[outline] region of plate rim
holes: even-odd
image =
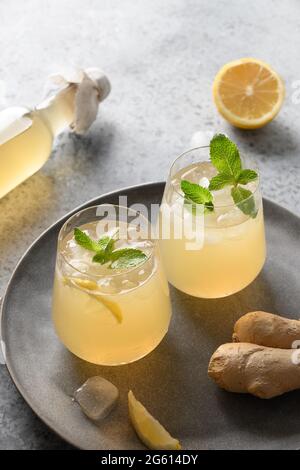
[[[101,194],[77,206],[73,209],[62,216],[44,230],[34,240],[19,259],[9,279],[4,291],[0,308],[0,335],[1,345],[5,362],[4,366],[5,366],[16,389],[20,394],[26,403],[40,420],[53,432],[63,440],[75,448],[83,450],[85,449],[73,441],[71,437],[61,433],[55,428],[55,423],[43,414],[40,409],[36,409],[35,405],[31,403],[31,398],[27,395],[27,390],[23,387],[14,371],[14,367],[9,358],[6,354],[4,337],[5,335],[3,327],[5,313],[5,309],[7,301],[7,294],[10,289],[16,274],[23,261],[28,255],[35,245],[51,230],[79,211],[96,203],[101,198],[113,196],[122,192],[126,192],[141,188],[166,185],[166,181],[152,181],[143,183],[127,186]],[[278,208],[286,213],[286,215],[295,219],[300,223],[300,216],[288,209],[273,201],[268,198],[263,197],[263,204],[265,203],[274,208]]]

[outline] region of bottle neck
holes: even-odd
[[[75,95],[78,85],[72,84],[60,91],[54,96],[51,97],[40,104],[34,111],[46,124],[48,128],[50,128],[54,137],[60,133],[73,122],[75,109]]]

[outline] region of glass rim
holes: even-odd
[[[140,216],[147,222],[148,226],[152,223],[142,214],[135,210],[128,207],[110,203],[103,203],[101,204],[95,205],[84,208],[73,214],[66,220],[60,229],[57,240],[57,259],[60,255],[66,264],[74,270],[79,273],[86,277],[96,279],[121,276],[125,274],[133,272],[141,268],[154,257],[155,248],[156,244],[156,240],[148,238],[151,242],[150,254],[146,259],[136,266],[116,272],[109,273],[97,274],[92,274],[84,272],[74,266],[62,252],[60,248],[60,245],[64,238],[62,235],[63,230],[65,229],[67,224],[76,216],[88,210],[95,209],[102,206],[107,206],[124,209],[128,212],[129,210]]]
[[[209,144],[204,146],[200,146],[191,148],[183,152],[176,157],[173,161],[170,168],[169,175],[170,180],[170,184],[176,194],[180,196],[181,199],[184,199],[184,195],[175,188],[172,182],[172,171],[175,165],[180,159],[188,154],[197,150],[210,149]],[[260,175],[259,168],[255,160],[253,159],[255,165],[253,169],[257,172],[258,176],[256,181],[257,183],[254,190],[250,196],[242,201],[244,203],[248,201],[251,197],[255,196],[256,193],[260,186]],[[233,202],[232,204],[214,204],[214,208],[227,208],[225,207],[231,208],[235,206],[239,206],[240,205]],[[192,203],[198,205],[204,205],[202,204]],[[243,153],[241,156],[243,162]],[[207,161],[209,162],[209,157]]]

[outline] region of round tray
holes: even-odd
[[[169,332],[161,344],[147,357],[130,365],[115,367],[101,367],[84,362],[67,351],[55,336],[51,320],[51,301],[57,237],[60,227],[71,214],[65,216],[41,235],[23,256],[10,280],[2,306],[2,341],[5,346],[7,367],[17,387],[29,405],[43,421],[67,441],[82,449],[143,449],[128,420],[127,393],[131,388],[139,400],[166,426],[170,433],[179,438],[185,449],[294,449],[300,447],[300,420],[297,413],[300,395],[297,391],[269,401],[261,400],[248,395],[231,394],[219,389],[207,376],[207,367],[211,355],[220,344],[230,341],[234,322],[245,312],[261,309],[295,318],[300,316],[300,254],[299,245],[300,219],[272,202],[264,200],[268,253],[267,262],[261,274],[250,286],[239,293],[225,299],[205,300],[193,298],[171,288],[173,318]],[[71,397],[74,391],[90,376],[101,375],[114,383],[120,389],[120,403],[107,419],[98,426],[86,418]],[[139,202],[148,205],[160,202],[165,183],[150,183],[120,190],[97,198],[72,211],[103,203],[117,203],[119,195],[127,195],[129,205]]]

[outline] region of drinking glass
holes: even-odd
[[[53,322],[58,336],[64,345],[77,356],[92,363],[106,365],[118,365],[132,362],[150,353],[161,341],[168,330],[171,314],[168,285],[160,260],[157,242],[150,237],[151,226],[147,219],[129,208],[107,204],[87,208],[70,217],[61,228],[58,238],[58,242],[53,297]],[[113,269],[92,261],[93,253],[79,246],[74,239],[74,231],[76,227],[84,231],[92,238],[99,240],[101,235],[118,231],[118,235],[115,248],[138,248],[146,254],[147,258],[139,265],[123,269]]]
[[[188,151],[179,156],[172,165],[165,189],[160,210],[160,246],[162,258],[169,282],[180,290],[195,297],[206,298],[216,298],[228,296],[248,286],[260,272],[264,264],[266,255],[263,209],[260,189],[259,178],[243,187],[251,191],[252,195],[240,203],[235,205],[231,195],[231,187],[226,187],[218,191],[213,191],[214,211],[204,210],[204,206],[188,203],[181,189],[181,180],[187,180],[207,187],[210,179],[217,172],[209,160],[209,147],[200,147]],[[244,168],[253,168],[253,162],[243,156],[242,160]]]

